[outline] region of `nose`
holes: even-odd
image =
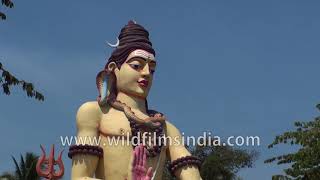
[[[142,70],[141,72],[142,76],[146,77],[150,76],[150,69],[148,64],[146,64]]]

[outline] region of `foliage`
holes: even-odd
[[[13,173],[4,172],[0,177],[0,179],[17,180],[40,180],[40,178],[37,173],[36,170],[36,166],[38,158],[38,156],[33,153],[27,152],[24,158],[21,154],[20,157],[20,162],[18,163],[16,159],[13,156],[12,158],[14,162],[15,166],[15,172]]]
[[[10,0],[1,0],[1,5],[11,8],[15,7],[14,6],[13,2]],[[6,19],[6,15],[4,13],[0,12],[0,19],[5,20]]]
[[[38,100],[42,101],[44,100],[44,96],[40,93],[38,91],[34,90],[34,87],[32,83],[29,83],[23,80],[19,80],[9,72],[3,68],[3,67],[0,61],[0,74],[2,71],[2,74],[0,78],[0,85],[2,86],[3,90],[3,91],[6,95],[10,95],[10,87],[19,85],[23,87],[22,88],[26,93],[28,97],[33,97]]]
[[[200,171],[202,178],[205,180],[226,179],[225,180],[237,179],[236,175],[239,170],[246,167],[250,168],[253,166],[253,162],[257,159],[258,155],[257,151],[250,151],[241,149],[237,149],[229,146],[197,146],[192,152],[192,154],[200,158],[203,162]]]
[[[4,172],[1,176],[0,174],[0,180],[16,180],[16,178],[14,174],[8,172]]]
[[[177,179],[173,176],[171,174],[167,167],[168,167],[170,162],[168,159],[166,162],[166,166],[165,164],[163,175],[162,180],[175,180]]]
[[[10,93],[10,87],[12,86],[21,85],[23,90],[26,92],[28,97],[35,97],[35,99],[42,101],[44,100],[44,96],[40,93],[37,91],[35,91],[32,83],[29,83],[22,80],[18,80],[18,79],[6,70],[4,68],[0,61],[0,74],[2,71],[2,74],[0,78],[0,85],[2,86],[4,94],[9,95]],[[4,6],[11,8],[15,7],[14,6],[13,2],[10,0],[1,0],[1,5]],[[4,20],[6,19],[6,15],[2,12],[0,12],[0,19]]]
[[[250,151],[246,150],[238,149],[228,146],[197,146],[193,148],[189,148],[190,152],[195,156],[199,157],[203,161],[202,165],[200,169],[200,173],[203,180],[235,180],[240,178],[236,175],[240,169],[249,167],[248,168],[252,167],[254,162],[258,158],[258,153],[255,151]],[[164,173],[164,180],[176,180],[170,174],[167,168]]]
[[[276,137],[272,144],[267,147],[272,149],[275,145],[282,144],[298,145],[301,148],[295,153],[291,153],[275,157],[265,160],[265,163],[270,163],[276,161],[278,165],[283,164],[291,164],[291,168],[284,169],[285,175],[274,175],[273,178],[275,180],[285,179],[292,180],[316,180],[320,179],[320,116],[309,122],[294,122],[296,129],[295,131],[286,132]],[[320,104],[316,106],[320,111]]]

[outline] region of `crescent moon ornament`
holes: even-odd
[[[117,40],[116,44],[112,44],[108,42],[107,43],[109,46],[114,48],[118,47],[120,42],[118,37]]]

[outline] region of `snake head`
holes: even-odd
[[[145,124],[148,128],[152,129],[156,129],[160,127],[162,124],[160,122],[156,122],[149,121],[145,122]]]

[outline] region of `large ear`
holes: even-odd
[[[118,74],[117,73],[119,70],[117,64],[115,62],[111,62],[107,65],[106,69],[107,67],[107,71],[111,73],[112,71],[114,74]]]

